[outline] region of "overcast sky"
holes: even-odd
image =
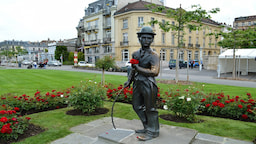
[[[0,0],[0,42],[6,40],[38,41],[45,40],[49,38],[52,40],[67,39],[73,38],[77,37],[77,33],[76,28],[80,19],[84,16],[84,10],[86,6],[87,8],[89,3],[96,1],[97,0]],[[209,10],[212,8],[220,8],[220,13],[212,15],[212,19],[219,22],[224,22],[232,25],[235,17],[254,15],[256,15],[256,0],[166,0],[166,7],[177,8],[181,4],[184,9],[188,9],[192,5],[196,4],[200,4],[203,9]]]

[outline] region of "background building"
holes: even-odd
[[[88,8],[85,9],[85,15],[79,22],[77,29],[78,34],[78,38],[76,44],[78,48],[78,51],[83,51],[85,55],[85,61],[86,61],[90,63],[95,63],[96,60],[106,55],[112,55],[110,56],[116,57],[115,46],[115,41],[117,36],[118,38],[121,34],[116,35],[115,30],[115,26],[114,13],[121,8],[131,2],[140,1],[138,0],[129,0],[131,1],[123,0],[98,0],[88,5]],[[147,1],[151,1],[155,3],[163,5],[163,0],[145,0]]]
[[[166,18],[165,13],[153,13],[147,8],[144,6],[150,4],[149,2],[141,1],[136,2],[128,4],[119,10],[115,14],[115,56],[117,63],[121,65],[130,60],[132,53],[140,48],[140,44],[137,37],[137,33],[145,23],[146,26],[152,20],[156,20],[164,22],[170,21],[168,22],[172,24],[178,23],[174,19]],[[188,30],[190,29],[185,29],[185,33],[184,38],[185,39],[183,47],[181,48],[178,56],[180,60],[200,60],[200,53],[204,56],[210,56],[214,55],[216,56],[220,54],[220,47],[216,44],[219,40],[212,36],[207,36],[208,33],[210,33],[221,30],[220,24],[212,20],[208,19],[204,19],[202,22],[203,26],[201,30],[193,31]],[[176,54],[178,42],[176,36],[177,32],[175,31],[165,32],[160,29],[158,25],[151,25],[151,26],[156,34],[154,41],[150,47],[159,54],[163,63],[163,64],[167,65],[170,59],[176,59],[177,55]]]
[[[249,27],[256,27],[256,15],[254,15],[250,16],[238,17],[234,19],[233,26],[235,29],[247,29]]]

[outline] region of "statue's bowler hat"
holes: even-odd
[[[156,35],[153,31],[151,27],[147,26],[145,26],[141,28],[140,32],[137,32],[137,35],[140,36],[142,34],[147,34]]]

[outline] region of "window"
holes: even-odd
[[[138,17],[138,27],[142,27],[144,23],[143,18],[144,17]]]
[[[203,38],[203,48],[205,48],[205,38]]]
[[[189,44],[191,44],[191,36],[189,36]]]
[[[122,61],[129,61],[129,50],[125,49],[123,50],[122,51]]]
[[[107,26],[111,26],[111,17],[107,17],[106,22]]]
[[[242,26],[244,26],[244,22],[242,22]]]
[[[121,45],[125,46],[128,45],[128,33],[123,33],[123,44]]]
[[[166,20],[162,19],[162,24],[165,24],[165,21]]]
[[[192,31],[189,27],[189,33],[191,34]]]
[[[154,21],[155,20],[152,16],[151,19],[151,21]],[[154,28],[154,24],[152,22],[151,27]]]
[[[211,27],[209,30],[209,33],[211,33]]]
[[[95,56],[95,62],[101,58],[99,56]]]
[[[170,51],[170,59],[174,59],[174,52],[172,48]]]
[[[109,45],[105,46],[104,47],[104,53],[111,53],[112,51],[112,47]]]
[[[176,35],[172,34],[172,45],[175,45],[175,36]]]
[[[203,35],[205,35],[205,27],[203,30]]]
[[[194,55],[194,59],[197,60],[199,59],[199,55],[198,51],[195,51]]]
[[[165,44],[165,33],[162,33],[162,44]]]
[[[96,20],[95,23],[95,28],[98,28],[98,21],[100,20]]]
[[[190,61],[192,58],[192,51],[188,51],[188,56]]]
[[[199,38],[197,36],[196,41],[197,46],[199,42]]]
[[[184,51],[182,50],[180,50],[179,55],[179,60],[184,60]]]
[[[124,19],[123,22],[123,29],[127,29],[128,27],[128,19]]]
[[[95,47],[95,53],[99,53],[100,52],[100,48],[99,47]]]
[[[166,59],[166,50],[160,50],[160,59],[163,61],[167,60]]]
[[[106,36],[107,38],[111,38],[111,30],[107,30],[106,32]]]
[[[91,22],[88,22],[88,29],[91,29]]]
[[[172,25],[175,25],[175,23],[176,22],[172,21]]]
[[[212,43],[210,38],[209,41],[209,48],[211,48],[211,43]]]
[[[250,22],[249,20],[248,25],[251,26],[251,21]]]
[[[217,39],[215,39],[215,48],[217,48]]]

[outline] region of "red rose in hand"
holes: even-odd
[[[139,61],[135,59],[131,59],[130,62],[132,64],[138,64],[139,62]]]

